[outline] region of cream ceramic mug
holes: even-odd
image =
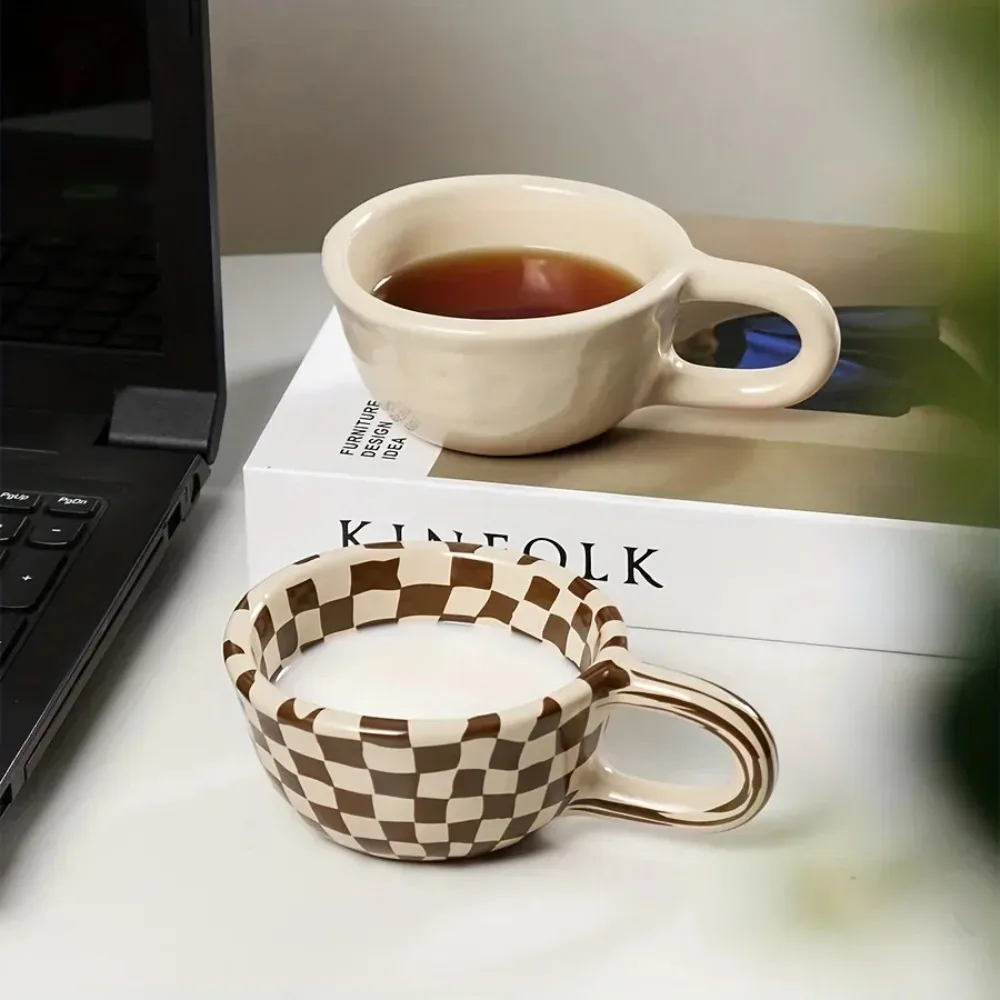
[[[582,442],[607,431],[636,409],[659,404],[760,409],[792,406],[816,392],[829,379],[839,357],[840,331],[832,307],[814,287],[789,273],[758,265],[715,258],[695,250],[681,226],[661,209],[628,194],[587,183],[520,175],[481,175],[425,181],[389,191],[360,205],[334,225],[324,240],[322,262],[359,374],[373,397],[416,436],[453,450],[486,455],[520,455],[547,452]],[[470,320],[417,313],[383,301],[372,293],[379,281],[415,261],[458,251],[522,247],[558,250],[610,263],[644,283],[636,292],[597,308],[552,317],[500,320]],[[798,329],[802,347],[795,359],[777,368],[741,371],[702,367],[682,360],[671,346],[680,304],[692,300],[735,302],[783,315]]]

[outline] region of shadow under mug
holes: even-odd
[[[421,860],[468,858],[509,847],[569,810],[694,830],[723,831],[745,824],[765,806],[776,782],[777,758],[773,736],[757,712],[730,691],[689,675],[647,667],[630,656],[622,615],[591,583],[555,565],[518,553],[463,543],[395,542],[341,549],[299,561],[254,587],[237,606],[226,629],[223,654],[261,764],[297,812],[337,844],[380,857]],[[281,667],[327,636],[404,620],[447,622],[507,629],[555,647],[579,672],[575,679],[541,699],[469,718],[409,719],[365,716],[288,697],[273,681]],[[735,763],[732,784],[721,788],[676,787],[619,773],[596,753],[610,711],[621,704],[667,712],[704,727],[729,747]]]
[[[487,455],[521,455],[548,452],[585,441],[607,431],[639,407],[662,404],[704,407],[771,408],[792,406],[814,394],[827,382],[838,361],[841,333],[832,307],[814,287],[786,272],[754,264],[719,259],[695,250],[681,225],[658,207],[617,190],[568,180],[515,175],[483,175],[432,180],[398,188],[367,201],[336,223],[324,239],[322,265],[360,375],[370,393],[395,419],[420,438],[454,450]],[[387,303],[372,293],[382,279],[417,260],[460,251],[519,247],[548,248],[604,261],[632,275],[643,284],[637,291],[600,307],[562,315],[523,319],[468,319],[422,314]],[[726,370],[684,361],[671,346],[680,305],[691,300],[738,303],[786,317],[798,331],[802,349],[790,362],[771,369]]]

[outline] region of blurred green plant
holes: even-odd
[[[996,386],[1000,378],[1000,92],[1000,4],[995,0],[892,0],[891,11],[902,30],[901,38],[923,82],[945,95],[952,122],[928,121],[953,143],[944,191],[927,193],[940,208],[945,226],[962,230],[962,238],[955,243],[950,301],[943,303],[972,344],[992,385],[991,401],[980,418],[988,437],[979,481],[994,491],[1000,451]],[[955,791],[977,819],[991,847],[1000,851],[1000,597],[994,580],[991,593],[982,595],[984,609],[980,634],[970,637],[971,666],[958,677],[942,704],[938,730],[939,750]],[[994,511],[1000,506],[1000,499],[993,495]]]
[[[987,373],[996,383],[1000,361],[998,353],[1000,318],[1000,142],[1000,3],[992,0],[891,0],[915,72],[946,97],[946,114],[958,120],[946,122],[928,120],[930,130],[940,127],[945,141],[953,144],[943,190],[926,194],[938,206],[944,226],[961,230],[964,236],[954,250],[952,300],[946,304],[973,343]],[[997,429],[997,407],[985,415],[993,432]]]

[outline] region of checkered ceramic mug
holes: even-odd
[[[294,809],[337,844],[386,858],[433,860],[476,856],[510,846],[566,811],[575,810],[688,829],[727,830],[747,822],[767,803],[775,783],[777,760],[773,737],[760,716],[737,696],[702,679],[643,666],[630,655],[622,615],[591,583],[557,566],[517,553],[467,543],[392,543],[346,548],[299,561],[253,588],[237,607],[226,629],[223,653],[260,761]],[[315,705],[285,695],[271,680],[283,664],[329,635],[406,620],[440,621],[509,629],[553,646],[579,670],[579,676],[541,700],[469,718],[447,720],[378,718]],[[594,755],[610,712],[617,704],[657,709],[697,723],[724,741],[737,762],[732,787],[717,790],[677,788],[620,774]]]

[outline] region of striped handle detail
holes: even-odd
[[[613,703],[666,712],[694,722],[722,740],[730,749],[738,766],[731,786],[720,788],[695,788],[669,785],[623,774],[595,756],[587,766],[580,789],[569,808],[580,811],[665,826],[721,831],[735,828],[751,820],[766,804],[773,791],[777,775],[777,752],[772,734],[760,715],[748,704],[728,690],[698,678],[671,671],[630,665],[631,684],[613,695]]]

